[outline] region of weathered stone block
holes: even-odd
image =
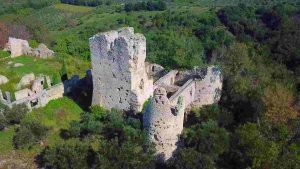
[[[153,79],[148,76],[145,64],[146,52],[146,40],[144,36],[140,34],[135,34],[133,28],[124,28],[119,30],[107,32],[95,35],[94,37],[90,38],[90,42],[92,65],[93,82],[94,88],[92,105],[101,105],[108,109],[115,108],[128,111],[130,110],[137,111],[141,111],[144,103],[153,93]]]

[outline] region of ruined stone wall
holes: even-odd
[[[135,34],[133,28],[124,28],[119,30],[107,32],[95,35],[94,37],[90,38],[90,44],[92,63],[93,85],[94,85],[93,94],[93,98],[92,105],[101,105],[108,109],[115,108],[128,111],[128,110],[141,111],[144,103],[153,93],[153,82],[152,78],[148,76],[145,64],[146,52],[146,40],[144,36],[140,34]]]
[[[59,99],[57,98],[62,98],[64,95],[64,86],[61,82],[60,84],[58,84],[49,88],[50,89],[46,90],[44,95],[42,96],[45,97],[47,101],[46,101],[47,103],[42,105],[42,106],[46,105],[46,104],[52,100]]]
[[[176,106],[174,108],[167,97],[166,89],[159,87],[155,89],[154,95],[149,106],[146,111],[144,117],[144,129],[147,131],[149,140],[155,144],[156,151],[158,158],[158,160],[163,161],[167,160],[172,157],[173,152],[175,151],[179,143],[179,136],[183,128],[184,116],[184,100],[180,97]]]
[[[28,48],[29,48],[29,44],[28,41],[20,39],[16,39],[16,38],[9,37],[9,40],[4,50],[6,51],[10,51],[11,52],[11,56],[12,58],[17,57],[23,55],[24,51]]]
[[[178,72],[177,70],[171,70],[170,72],[165,75],[155,82],[155,88],[156,86],[165,85],[174,85],[175,81],[176,75]]]
[[[172,105],[176,105],[178,101],[179,98],[182,97],[184,101],[184,107],[187,108],[188,106],[194,102],[195,96],[195,81],[192,79],[191,79],[185,83],[175,94],[171,96],[169,100],[170,100],[171,104]]]
[[[33,49],[33,48],[30,47],[28,41],[11,37],[9,37],[9,40],[5,47],[4,51],[10,51],[11,55],[12,58],[17,57],[22,55],[26,55],[33,56],[41,58],[49,58],[54,57],[55,52],[47,48],[48,47],[44,44],[39,44],[38,48]]]
[[[220,69],[216,67],[212,66],[211,66],[207,68],[207,74],[203,80],[201,80],[195,81],[195,99],[192,106],[197,107],[202,107],[203,105],[207,105],[212,104],[218,102],[221,96],[222,86],[222,77]]]
[[[6,101],[1,94],[2,94],[1,89],[0,92],[1,92],[0,96],[0,102],[6,105],[11,108],[14,105],[24,104],[27,105],[28,109],[31,110],[34,108],[44,107],[45,106],[52,100],[54,100],[60,98],[64,96],[64,87],[63,83],[61,83],[54,86],[49,87],[49,89],[45,90],[45,89],[41,91],[36,93],[29,89],[25,89],[15,92],[16,101],[12,102],[10,102],[10,99],[6,99]]]
[[[32,95],[33,95],[33,93],[30,89],[26,88],[27,89],[18,90],[20,91],[15,92],[15,98],[16,100],[20,100],[28,97]]]
[[[206,73],[202,71],[198,71],[195,73],[187,73],[188,76],[193,78],[185,82],[168,100],[167,94],[168,88],[175,83],[171,80],[178,75],[176,71],[173,71],[160,79],[160,82],[156,82],[156,87],[154,95],[148,108],[144,115],[144,126],[149,136],[149,140],[155,144],[158,158],[163,161],[167,160],[172,157],[172,153],[177,149],[179,142],[178,136],[181,134],[183,128],[184,114],[186,110],[192,107],[197,107],[199,108],[205,105],[216,103],[220,99],[222,86],[222,78],[220,70],[213,66],[207,68]],[[180,79],[186,79],[183,75]],[[201,79],[197,79],[198,76]]]

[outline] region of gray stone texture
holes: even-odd
[[[2,75],[0,75],[0,85],[7,84],[5,83],[9,82],[8,78]]]
[[[114,108],[127,111],[131,110],[136,111],[141,111],[144,103],[153,93],[153,79],[147,74],[147,70],[145,62],[146,56],[146,40],[144,36],[140,34],[135,34],[133,28],[129,27],[114,31],[107,32],[95,35],[94,37],[90,38],[90,42],[92,65],[93,82],[94,88],[92,105],[100,105],[109,109]]]
[[[25,75],[21,78],[21,79],[19,83],[17,84],[17,88],[20,89],[25,86],[27,86],[31,84],[35,79],[35,77],[34,73],[30,73]]]
[[[192,107],[196,107],[199,108],[205,105],[213,104],[219,101],[222,88],[222,78],[220,70],[213,66],[211,66],[204,70],[194,70],[181,72],[174,70],[168,73],[155,82],[155,89],[154,96],[144,115],[144,127],[148,134],[150,141],[156,145],[157,156],[160,161],[165,161],[171,158],[173,153],[177,148],[180,141],[178,136],[182,133],[184,118],[184,113]],[[184,84],[178,87],[182,83]]]
[[[20,56],[24,54],[24,51],[28,49],[29,47],[30,49],[28,41],[24,40],[11,37],[9,37],[9,40],[4,50],[6,51],[10,51],[11,55],[12,58]]]
[[[159,161],[163,161],[167,160],[171,158],[174,151],[176,150],[179,143],[179,137],[181,133],[183,128],[184,116],[184,111],[185,109],[184,104],[184,100],[181,96],[176,106],[172,106],[167,96],[166,89],[159,87],[155,89],[153,97],[147,111],[144,116],[144,127],[148,134],[148,137],[155,145],[157,156]]]
[[[40,58],[49,58],[54,57],[55,52],[51,50],[44,44],[39,44],[38,48],[34,48],[36,49],[30,47],[28,41],[11,37],[9,37],[9,40],[4,50],[10,52],[12,58],[24,55],[34,56]]]

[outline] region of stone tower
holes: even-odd
[[[205,105],[209,105],[218,102],[221,96],[222,84],[222,77],[220,69],[210,65],[202,76],[201,72],[188,71],[184,72],[172,71],[167,74],[156,81],[154,95],[144,115],[143,123],[149,139],[155,146],[158,159],[163,162],[171,158],[174,152],[178,147],[180,141],[179,137],[183,129],[184,117],[186,112],[192,107],[199,108]],[[179,86],[183,78],[183,85]]]
[[[90,38],[90,45],[92,65],[93,83],[94,84],[92,105],[100,105],[108,109],[114,108],[127,111],[131,110],[136,111],[141,111],[144,103],[153,93],[153,79],[147,74],[147,67],[145,63],[146,55],[146,38],[141,34],[135,34],[133,28],[129,27],[114,31],[112,31],[98,34]]]
[[[172,106],[168,98],[167,97],[167,93],[165,89],[161,87],[157,87],[154,92],[154,95],[148,108],[146,113],[144,115],[144,128],[148,134],[149,139],[155,146],[158,160],[162,162],[171,158],[174,152],[177,148],[179,143],[179,137],[183,129],[184,117],[185,108],[184,105],[184,99],[181,97],[179,97],[176,106]]]

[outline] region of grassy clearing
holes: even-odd
[[[57,131],[58,130],[63,128],[65,129],[69,127],[69,122],[73,120],[79,120],[80,118],[80,114],[81,114],[83,110],[74,102],[70,99],[66,97],[59,99],[49,102],[49,103],[46,107],[33,110],[33,111],[26,116],[24,120],[36,120],[40,122],[53,130]]]
[[[57,9],[69,12],[78,13],[85,13],[93,11],[96,8],[92,7],[78,6],[66,4],[56,4],[53,6]]]
[[[50,128],[48,136],[42,141],[47,145],[52,145],[63,140],[59,137],[60,129],[66,129],[69,127],[69,123],[74,120],[80,120],[80,115],[83,111],[75,102],[66,97],[57,100],[51,101],[46,107],[38,109],[33,110],[32,112],[28,113],[24,120],[30,120],[28,121],[35,120],[40,121],[44,125]],[[10,154],[13,149],[13,137],[15,133],[16,126],[10,126],[6,131],[0,131],[0,156],[4,156]],[[37,154],[38,154],[42,147],[41,145],[37,145],[28,150],[26,149],[17,151],[22,154],[30,152],[32,157]]]
[[[16,89],[16,85],[24,75],[33,72],[35,75],[42,74],[50,76],[52,78],[55,76],[59,76],[59,73],[62,66],[62,64],[56,60],[52,59],[40,59],[32,57],[25,56],[21,56],[23,57],[5,59],[5,60],[0,62],[0,74],[7,77],[9,80],[8,84],[2,85],[0,87],[2,91],[7,91],[14,92]],[[24,65],[25,66],[18,67],[14,67],[15,62],[16,63],[20,63]],[[8,64],[8,62],[12,62],[12,64]]]
[[[61,128],[62,129],[66,129],[69,127],[69,123],[74,120],[80,120],[80,115],[83,111],[75,102],[68,98],[65,97],[60,99],[52,101],[45,107],[44,108],[36,109],[32,112],[26,116],[24,120],[35,120],[40,122],[44,125],[50,128],[49,134],[48,135],[43,142],[47,145],[52,145],[63,140],[59,136]],[[38,146],[38,150],[40,148],[39,144]]]
[[[0,155],[5,155],[9,153],[13,150],[13,145],[12,143],[15,132],[16,127],[14,126],[10,126],[9,128],[4,131],[0,131]]]

